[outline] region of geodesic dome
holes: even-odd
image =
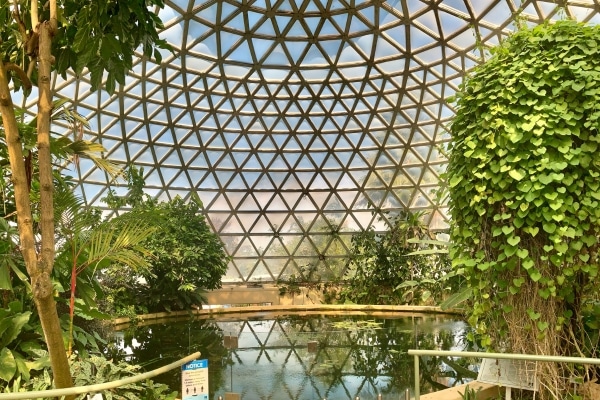
[[[161,35],[175,48],[174,54],[166,53],[160,66],[140,56],[125,83],[111,97],[103,91],[92,93],[86,76],[55,79],[58,96],[73,99],[78,112],[89,119],[91,125],[85,136],[103,144],[111,160],[144,168],[147,193],[163,200],[196,192],[203,202],[208,222],[222,239],[232,260],[225,281],[271,281],[302,272],[302,266],[311,265],[333,277],[341,271],[352,233],[369,228],[382,229],[380,218],[403,210],[422,211],[425,223],[435,230],[445,230],[448,221],[439,178],[446,164],[444,145],[450,138],[445,126],[453,116],[452,105],[445,100],[454,94],[468,69],[485,59],[486,49],[516,29],[516,21],[533,25],[547,19],[568,18],[598,23],[599,0],[559,1],[464,0],[402,0],[398,1],[324,0],[168,1],[159,14],[166,26]],[[107,193],[108,177],[91,163],[82,160],[73,174],[79,179],[78,190],[88,204],[105,207],[101,200]],[[118,194],[125,194],[126,188],[113,185]]]

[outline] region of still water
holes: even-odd
[[[395,314],[391,315],[352,315],[256,316],[228,317],[221,319],[196,319],[137,327],[115,333],[115,342],[127,359],[150,370],[179,359],[196,351],[201,351],[201,359],[208,359],[210,399],[216,399],[228,392],[240,393],[244,400],[272,399],[279,400],[356,399],[376,399],[380,393],[382,399],[403,399],[407,388],[412,392],[414,381],[412,356],[407,355],[408,349],[466,350],[465,338],[468,327],[465,323],[451,316]],[[439,357],[422,357],[421,362],[421,394],[470,381],[476,375],[468,360]],[[176,369],[154,380],[168,384],[173,390],[181,391],[181,371]]]

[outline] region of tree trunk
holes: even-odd
[[[0,62],[0,113],[2,117],[11,168],[17,214],[17,218],[20,240],[20,249],[23,255],[26,267],[31,280],[33,294],[50,355],[55,387],[59,388],[72,387],[72,382],[69,364],[66,354],[61,327],[56,308],[51,277],[53,253],[53,226],[52,230],[52,256],[51,260],[43,259],[38,263],[31,210],[28,184],[21,143],[19,135],[17,122],[8,84],[7,71],[1,59]],[[46,74],[49,86],[50,74]],[[44,167],[49,168],[51,173],[51,164]],[[47,217],[42,217],[42,224]],[[52,207],[49,211],[53,214]],[[49,128],[49,118],[47,123]]]
[[[39,93],[37,118],[38,150],[38,165],[40,185],[40,215],[41,249],[37,266],[36,285],[31,274],[34,300],[40,317],[50,355],[54,379],[54,383],[57,388],[72,387],[72,379],[55,302],[51,277],[51,273],[54,265],[55,245],[55,238],[53,196],[54,187],[50,148],[50,124],[52,108],[51,73],[52,60],[51,47],[53,30],[49,21],[38,24],[39,43],[38,64],[38,87]],[[66,399],[75,399],[74,395]]]

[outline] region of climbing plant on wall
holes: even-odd
[[[567,20],[520,30],[496,48],[488,61],[474,69],[456,95],[456,115],[451,125],[452,140],[447,176],[450,192],[452,259],[455,268],[463,268],[473,292],[473,306],[469,320],[479,334],[484,345],[524,353],[581,355],[595,351],[593,345],[585,350],[581,339],[586,331],[581,315],[590,313],[598,296],[596,280],[598,273],[598,239],[600,235],[600,159],[598,155],[600,135],[600,28]],[[547,364],[541,374],[547,398],[559,398],[565,383],[558,368]]]

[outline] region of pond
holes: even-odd
[[[212,319],[198,318],[178,322],[160,323],[115,332],[115,343],[129,361],[150,370],[179,359],[196,351],[201,351],[201,359],[208,359],[210,399],[216,399],[228,392],[240,393],[243,399],[356,399],[376,399],[380,393],[383,399],[404,398],[405,389],[414,387],[413,358],[407,355],[408,349],[462,350],[466,348],[465,339],[468,325],[454,317],[429,314],[396,314],[379,315],[327,315],[323,314],[272,316],[265,314]],[[475,377],[474,367],[465,359],[450,359],[439,357],[423,357],[421,361],[421,394],[466,382]],[[181,371],[176,369],[155,379],[181,392]]]

